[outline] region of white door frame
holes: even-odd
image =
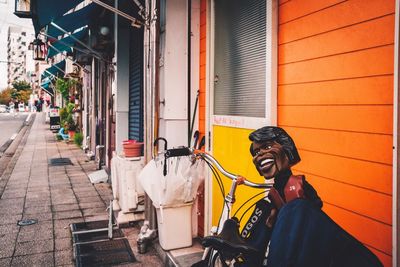
[[[219,125],[231,127],[254,129],[269,125],[277,125],[277,59],[278,27],[278,0],[267,1],[266,9],[267,19],[267,31],[271,31],[272,35],[267,33],[266,42],[267,47],[266,78],[266,103],[265,118],[256,118],[232,116],[217,116],[213,115],[214,105],[213,97],[214,93],[214,78],[215,34],[214,30],[215,20],[214,0],[207,0],[207,9],[206,58],[206,112],[205,116],[206,122],[205,128],[206,132],[206,149],[209,153],[213,151],[213,142],[210,140],[213,135],[213,125]],[[205,200],[204,207],[205,211],[204,218],[204,232],[206,236],[211,230],[212,212],[212,174],[209,173],[206,177],[205,182]]]

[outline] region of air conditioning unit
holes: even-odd
[[[126,157],[114,154],[111,163],[111,177],[114,201],[113,202],[113,210],[119,210],[117,220],[118,225],[125,224],[130,222],[144,219],[144,191],[137,178],[138,175],[144,166],[143,157],[126,158]]]
[[[78,66],[74,65],[72,61],[71,60],[67,60],[66,63],[65,70],[65,74],[66,74],[73,77],[79,76],[80,70]]]

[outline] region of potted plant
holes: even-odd
[[[70,89],[74,87],[78,82],[77,81],[73,79],[69,79],[59,78],[56,82],[55,87],[58,92],[60,92],[64,99],[68,100],[70,95]]]
[[[77,127],[75,121],[74,121],[72,113],[69,113],[67,117],[65,122],[66,128],[70,137],[70,139],[73,139]]]
[[[83,138],[83,134],[79,132],[76,132],[73,139],[75,144],[80,147],[82,146]]]

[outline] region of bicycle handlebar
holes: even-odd
[[[242,178],[243,178],[243,183],[248,186],[250,187],[263,189],[264,188],[270,188],[273,186],[273,182],[265,183],[256,183],[249,181],[245,178],[239,175],[236,175],[229,172],[224,169],[221,165],[214,157],[207,153],[203,152],[198,152],[194,151],[193,153],[194,155],[198,155],[204,159],[207,160],[217,167],[218,170],[225,176],[231,179],[232,180],[236,180]]]
[[[188,156],[192,155],[194,156],[198,156],[214,165],[223,175],[231,179],[232,180],[239,180],[249,187],[258,188],[270,188],[273,186],[273,182],[265,183],[256,183],[248,181],[247,179],[239,175],[236,175],[229,172],[224,169],[221,165],[214,157],[207,153],[200,150],[197,150],[186,147],[179,147],[181,148],[177,148],[166,150],[165,153],[165,158],[183,156]]]

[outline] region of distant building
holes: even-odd
[[[16,80],[24,80],[31,83],[31,75],[35,70],[34,62],[32,56],[32,51],[28,50],[29,43],[33,40],[33,32],[29,32],[25,29],[15,26],[11,26],[8,28],[7,51],[7,82],[8,86],[11,86],[12,82]]]

